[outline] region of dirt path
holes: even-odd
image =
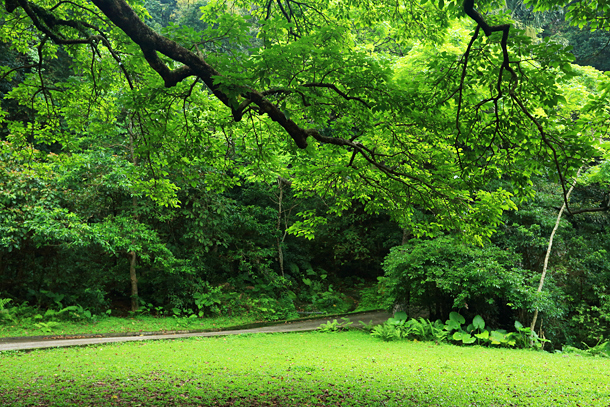
[[[339,317],[324,317],[322,318],[296,322],[289,322],[276,325],[256,328],[210,332],[183,333],[169,334],[151,334],[136,336],[98,337],[92,337],[73,339],[42,339],[34,340],[26,338],[5,338],[0,345],[0,351],[60,347],[91,345],[116,342],[139,341],[150,340],[173,339],[193,337],[205,337],[229,335],[261,333],[274,333],[287,332],[310,331],[317,329],[321,324]],[[359,326],[358,320],[367,323],[372,320],[373,324],[380,324],[384,322],[393,315],[386,312],[377,312],[360,313],[353,315],[347,315],[354,324],[353,326]]]

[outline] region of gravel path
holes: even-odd
[[[136,336],[96,337],[92,337],[73,339],[40,339],[34,340],[30,338],[2,338],[0,345],[0,351],[76,346],[91,345],[116,342],[139,341],[150,340],[173,339],[193,337],[205,337],[229,335],[261,333],[274,333],[287,332],[310,331],[314,330],[327,321],[335,319],[340,320],[339,317],[323,317],[323,318],[294,322],[288,322],[276,325],[256,328],[210,332],[200,332],[165,334],[155,334],[147,333],[146,335]],[[345,315],[355,324],[352,326],[359,326],[358,320],[367,323],[372,320],[374,324],[380,324],[384,322],[393,315],[386,312],[375,311],[350,315]]]

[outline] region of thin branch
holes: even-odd
[[[36,67],[40,64],[36,63],[35,63],[33,64],[25,65],[13,68],[6,72],[0,77],[0,81],[4,80],[5,78],[13,72],[22,69],[27,69],[31,68]]]
[[[342,97],[347,100],[354,100],[359,102],[365,106],[370,109],[370,106],[365,101],[358,97],[355,97],[349,96],[337,88],[336,85],[328,83],[308,83],[299,86],[308,87],[317,87],[326,88],[330,89],[334,91]]]

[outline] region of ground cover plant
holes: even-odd
[[[95,314],[79,305],[65,307],[59,302],[47,309],[30,306],[27,302],[15,306],[10,299],[0,299],[0,337],[15,337],[49,335],[113,334],[139,332],[189,330],[202,330],[223,328],[246,325],[257,322],[278,320],[277,315],[256,312],[228,315],[206,315],[202,312],[197,313],[190,309],[173,309],[169,312],[162,307],[155,307],[151,304],[143,304],[137,312],[129,312],[129,316],[123,317],[113,316],[110,309],[105,313]],[[377,290],[373,287],[362,289],[366,296],[365,301],[360,301],[356,311],[383,309],[378,294],[372,294]],[[320,314],[339,314],[347,310],[344,304],[338,307],[329,307],[326,312],[292,313],[286,319],[292,320],[301,317],[307,318]]]
[[[377,342],[364,332],[350,331],[336,334],[320,333],[267,334],[119,344],[63,349],[38,350],[30,352],[11,352],[0,354],[0,404],[15,406],[105,405],[110,406],[193,405],[224,406],[232,405],[257,406],[329,405],[440,406],[606,406],[610,404],[610,363],[608,359],[510,349],[453,346],[428,342]]]
[[[194,318],[173,318],[169,317],[159,318],[151,316],[142,315],[128,318],[112,317],[105,317],[100,319],[86,320],[62,320],[42,322],[31,319],[25,322],[21,321],[10,324],[0,324],[0,337],[14,337],[48,335],[67,335],[121,333],[186,330],[198,330],[223,328],[255,322],[255,317],[249,316]]]
[[[538,334],[529,327],[524,327],[519,321],[515,321],[513,331],[509,332],[503,329],[486,329],[485,321],[480,315],[476,315],[470,324],[466,324],[466,319],[457,312],[450,312],[449,319],[444,322],[440,320],[433,321],[419,317],[408,319],[406,312],[401,311],[394,314],[394,318],[389,318],[384,324],[372,326],[360,321],[364,329],[370,332],[372,336],[387,342],[401,339],[456,343],[463,345],[473,344],[488,346],[503,346],[523,348],[544,349],[544,345],[550,341],[544,338],[540,338]],[[582,352],[606,357],[610,357],[610,348],[608,340],[604,342],[602,336],[596,346]],[[567,348],[579,350],[580,349],[569,346]],[[324,332],[323,325],[319,329]]]

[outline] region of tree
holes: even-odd
[[[107,291],[121,287],[126,279],[129,253],[138,251],[141,268],[154,269],[158,272],[177,271],[176,260],[153,227],[139,220],[133,210],[145,211],[145,205],[133,209],[128,193],[130,185],[125,174],[131,170],[129,163],[101,148],[94,152],[69,155],[48,154],[29,148],[16,149],[11,143],[0,142],[0,154],[2,161],[0,168],[0,230],[2,234],[0,241],[0,272],[3,282],[1,290],[23,300],[34,295],[38,296],[45,291],[65,295],[66,301],[83,305],[95,311],[105,306]]]
[[[563,204],[560,209],[553,229],[549,238],[548,246],[545,255],[543,267],[537,292],[540,293],[542,290],[547,272],[549,259],[551,253],[553,242],[554,237],[556,233],[560,223],[562,215],[566,207],[566,202],[569,201],[569,197],[574,188],[575,185],[572,185],[568,191],[566,195],[566,200]],[[534,345],[533,344],[533,337],[535,330],[539,311],[536,307],[532,320],[531,324],[530,329],[532,333],[532,338],[530,342],[530,346]],[[579,176],[580,170],[577,173],[577,177]]]
[[[6,0],[0,37],[22,53],[35,48],[39,57],[33,73],[9,95],[39,112],[35,123],[8,123],[13,136],[59,141],[68,146],[76,134],[105,130],[121,119],[116,98],[136,116],[142,139],[136,151],[148,172],[139,185],[162,202],[175,204],[175,184],[165,175],[169,167],[184,169],[186,178],[192,161],[204,161],[218,170],[205,178],[222,189],[218,177],[238,182],[237,174],[271,172],[293,181],[293,187],[304,195],[314,193],[339,196],[330,210],[341,214],[359,200],[370,213],[385,208],[416,235],[433,234],[452,227],[480,240],[491,234],[504,210],[514,208],[513,194],[528,195],[531,176],[552,166],[564,187],[569,177],[595,153],[587,124],[566,114],[582,106],[566,106],[560,85],[574,75],[570,65],[572,58],[559,44],[533,42],[530,37],[510,32],[510,17],[505,13],[481,16],[494,5],[490,2],[463,2],[358,1],[349,3],[275,1],[243,2],[213,1],[201,8],[205,29],[171,25],[160,34],[145,23],[147,12],[141,5],[120,0],[62,1],[49,3],[25,0]],[[55,57],[58,46],[72,57],[73,76],[64,83],[46,83],[44,73],[46,59]],[[510,190],[485,188],[489,181],[503,177],[511,181]],[[433,215],[433,221],[417,222],[417,210]],[[82,100],[88,100],[85,118],[82,114]],[[5,77],[16,71],[4,68]]]

